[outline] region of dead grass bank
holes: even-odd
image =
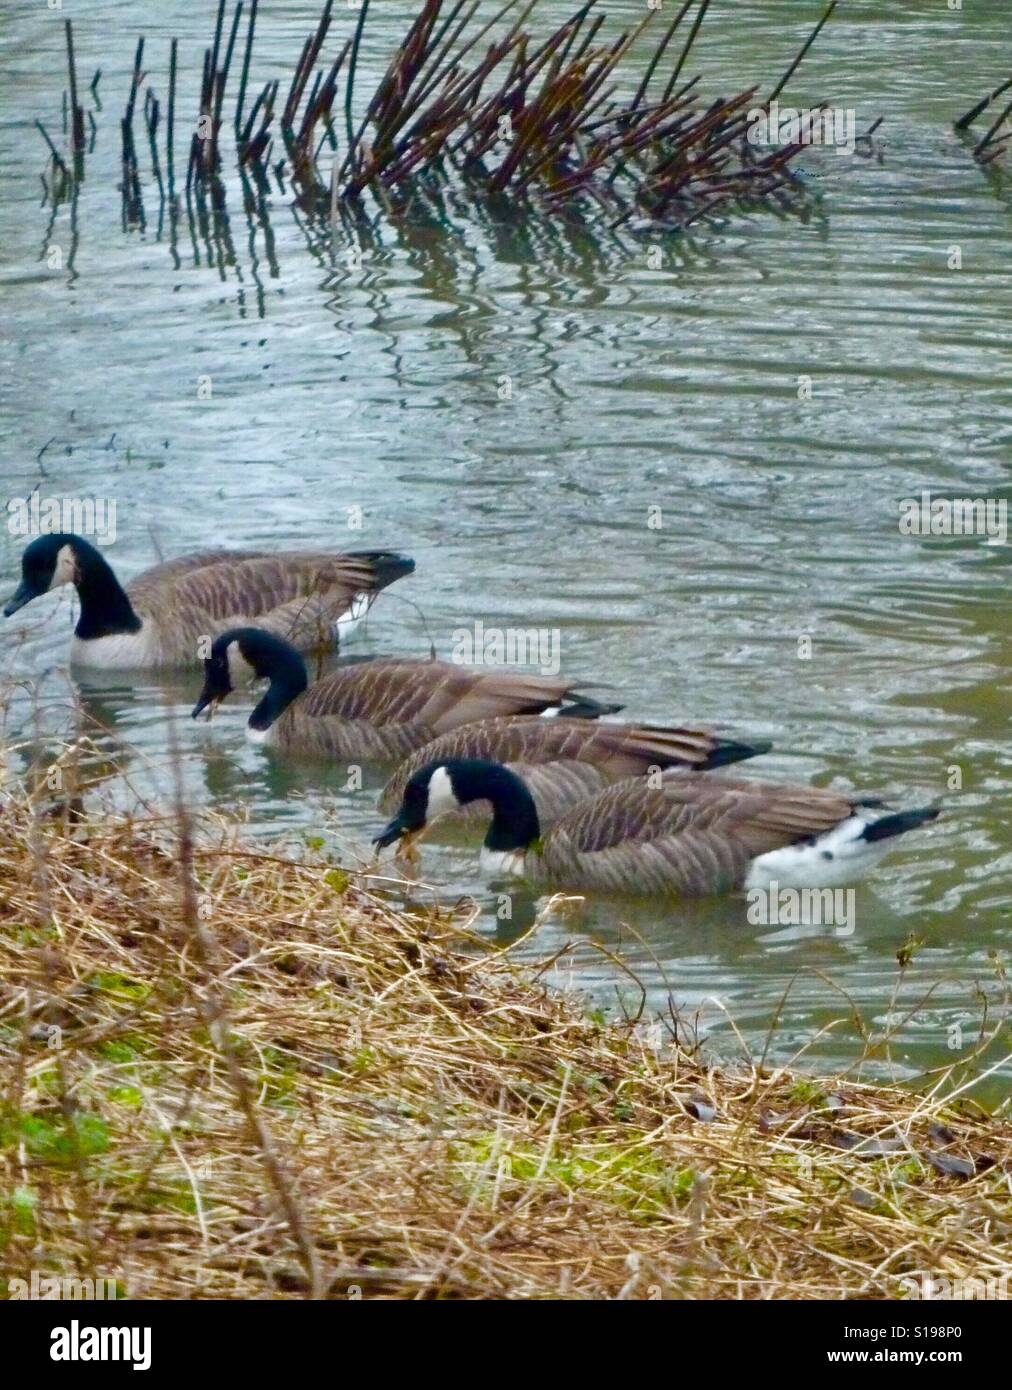
[[[655,1052],[634,1029],[600,1025],[536,983],[506,955],[481,948],[448,915],[398,913],[312,849],[301,857],[243,842],[241,827],[215,818],[200,822],[191,853],[169,821],[35,819],[27,800],[8,788],[0,810],[0,1281],[31,1273],[114,1277],[128,1295],[143,1297],[786,1298],[905,1297],[907,1276],[1000,1278],[1011,1229],[1012,1126],[895,1089],[817,1082],[779,1073],[710,1071],[683,1051]]]

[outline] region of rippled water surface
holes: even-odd
[[[772,1056],[807,1047],[813,1064],[850,1064],[860,1051],[859,1028],[895,1031],[872,1065],[903,1075],[944,1063],[976,1037],[985,987],[993,1026],[1005,1008],[995,958],[1012,939],[1012,853],[1009,824],[1009,548],[979,539],[917,539],[898,534],[898,502],[922,491],[1008,499],[1011,451],[1012,183],[980,172],[950,121],[1008,73],[1012,52],[1004,6],[849,2],[824,32],[788,96],[856,108],[859,128],[884,115],[882,162],[814,151],[804,159],[812,200],[805,220],[755,212],[675,238],[614,235],[501,209],[449,205],[445,222],[376,220],[360,269],[277,188],[263,220],[246,218],[237,183],[216,239],[168,217],[144,164],[145,227],[122,225],[118,126],[138,34],[147,32],[145,66],[164,93],[169,35],[178,35],[188,93],[214,19],[205,6],[80,0],[72,7],[80,72],[102,69],[94,146],[77,204],[52,210],[40,197],[45,152],[34,117],[59,135],[64,66],[62,15],[38,4],[9,10],[0,44],[5,100],[2,154],[4,493],[115,497],[119,534],[108,556],[124,579],[158,558],[213,543],[394,545],[416,556],[418,571],[375,609],[362,651],[449,654],[453,629],[475,622],[560,629],[564,670],[618,686],[636,718],[713,720],[776,743],[764,773],[944,802],[945,818],[904,845],[859,891],[857,929],[847,938],[819,928],[749,926],[742,901],[678,905],[594,903],[546,923],[520,949],[539,954],[573,940],[561,977],[635,1007],[639,994],[605,954],[617,950],[661,1011],[670,996],[722,1050],[735,1047],[729,1016],[754,1047],[779,1016]],[[363,852],[378,823],[371,792],[341,793],[344,772],[288,767],[243,740],[248,702],[237,700],[209,727],[180,726],[195,801],[247,807],[258,831],[331,823],[346,853]],[[695,59],[712,93],[778,78],[819,13],[817,5],[715,2]],[[121,797],[165,795],[166,716],[190,710],[193,680],[93,681],[83,694],[126,770]],[[73,609],[69,596],[32,605],[2,630],[5,674],[43,674],[52,721],[67,707],[64,663]],[[449,902],[474,893],[487,931],[508,938],[527,918],[501,924],[470,845],[430,843],[423,870]],[[318,11],[303,2],[261,5],[260,79],[291,67]],[[369,27],[363,70],[376,75],[414,7],[382,0]],[[14,586],[21,540],[4,535],[0,580]],[[572,6],[539,0],[534,23],[548,31]],[[902,981],[895,953],[912,932],[923,942]],[[15,697],[6,716],[12,733],[24,727],[27,704]],[[615,17],[639,17],[641,4],[614,0]],[[197,377],[211,377],[211,400],[198,400]],[[347,508],[358,506],[365,525],[351,532]],[[339,12],[333,45],[355,17]]]

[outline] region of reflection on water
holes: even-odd
[[[770,1056],[849,1065],[867,1033],[896,1032],[870,1066],[904,1073],[942,1064],[977,1034],[980,984],[1002,1010],[992,953],[1008,950],[1012,920],[1012,855],[1008,834],[1010,658],[1008,546],[898,535],[899,502],[929,488],[947,495],[1009,498],[1012,187],[976,168],[949,121],[998,78],[1002,17],[872,2],[853,5],[823,33],[795,96],[824,93],[857,109],[859,129],[883,114],[884,162],[805,156],[812,206],[804,219],[757,213],[658,242],[445,195],[445,212],[330,231],[294,205],[287,188],[228,178],[223,206],[163,203],[142,159],[144,219],[123,225],[117,120],[139,30],[147,27],[150,62],[165,65],[170,32],[189,64],[206,42],[204,13],[169,2],[152,18],[108,0],[81,0],[74,13],[79,69],[103,68],[94,144],[75,200],[40,207],[38,175],[46,156],[31,121],[58,108],[64,49],[60,14],[21,6],[0,41],[11,94],[4,115],[0,242],[5,248],[5,493],[115,497],[119,536],[108,557],[125,577],[164,555],[211,544],[396,546],[416,556],[418,571],[377,603],[361,651],[449,654],[452,629],[474,622],[559,629],[564,671],[618,686],[634,717],[711,719],[776,744],[763,773],[879,791],[912,803],[943,797],[945,818],[908,842],[859,890],[856,932],[748,925],[743,902],[587,904],[551,915],[522,941],[537,904],[517,900],[507,921],[466,840],[434,839],[424,847],[423,876],[450,903],[470,893],[483,909],[479,927],[532,957],[563,949],[554,978],[636,1011],[639,992],[614,955],[647,987],[649,1012],[673,1002],[724,1050],[736,1047],[729,1016],[756,1052],[779,1017]],[[349,792],[346,771],[285,762],[243,740],[248,701],[236,698],[208,725],[189,722],[196,683],[179,678],[90,678],[82,698],[104,777],[115,765],[120,800],[165,804],[168,718],[175,718],[194,802],[247,810],[255,833],[322,833],[342,856],[367,858],[382,770]],[[814,18],[806,0],[770,7],[754,2],[714,10],[698,58],[712,83],[781,70]],[[64,662],[72,614],[67,595],[31,605],[0,631],[0,670],[19,677],[43,674],[43,729],[77,727]],[[296,55],[318,9],[301,1],[262,18],[271,67]],[[366,61],[377,71],[410,5],[384,5]],[[28,700],[13,691],[4,718],[15,736],[35,738]],[[13,588],[21,542],[5,536],[0,582]],[[895,954],[912,932],[923,941],[902,977]],[[545,0],[545,27],[567,7]],[[753,39],[742,75],[741,25]]]

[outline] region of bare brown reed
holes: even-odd
[[[997,105],[998,101],[1012,86],[1012,76],[978,102],[954,123],[957,131],[966,132],[986,112],[990,113],[992,119],[973,147],[974,158],[984,166],[1006,158],[1012,145],[1012,99],[1002,106]]]
[[[188,164],[187,190],[222,200],[223,145],[232,130],[236,163],[265,185],[270,170],[286,170],[304,206],[356,216],[368,197],[390,215],[450,180],[473,196],[521,196],[551,213],[574,201],[623,223],[634,217],[665,226],[684,227],[733,203],[772,200],[782,209],[786,195],[799,192],[789,168],[801,145],[763,150],[747,142],[747,114],[780,93],[837,7],[833,0],[766,99],[751,84],[709,102],[698,91],[698,78],[680,81],[710,9],[710,0],[685,0],[672,20],[648,7],[639,21],[611,35],[606,14],[591,0],[546,36],[533,29],[534,1],[424,0],[372,91],[363,93],[358,71],[372,6],[364,0],[353,23],[327,0],[289,76],[269,79],[246,107],[259,10],[218,0],[212,41],[204,53]],[[131,121],[139,90],[146,83],[145,111],[157,110],[159,97],[141,63],[141,39],[122,126],[124,203],[128,220],[139,221],[139,171]],[[166,158],[171,183],[179,48],[171,41]],[[244,19],[243,56],[231,120],[226,120],[226,91]],[[79,128],[71,24],[66,23],[74,108],[75,156]],[[640,44],[656,33],[652,52],[642,61]],[[162,187],[152,135],[152,171]],[[336,49],[326,52],[337,30]]]

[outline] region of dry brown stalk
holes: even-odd
[[[606,13],[589,0],[549,34],[533,32],[535,0],[493,6],[482,0],[424,0],[367,101],[359,100],[356,85],[371,4],[363,0],[352,29],[326,0],[315,29],[306,37],[279,104],[280,77],[271,80],[247,110],[246,96],[257,18],[256,2],[250,3],[241,71],[231,122],[224,120],[227,84],[244,6],[217,0],[212,44],[205,51],[198,106],[202,133],[192,139],[187,184],[209,182],[216,205],[221,202],[222,138],[225,125],[232,124],[239,170],[251,169],[262,188],[270,165],[275,115],[300,204],[325,215],[371,200],[391,217],[424,188],[425,177],[458,174],[469,193],[513,194],[537,201],[549,214],[569,199],[589,198],[607,213],[629,216],[631,208],[666,225],[686,224],[735,199],[775,198],[796,148],[776,163],[778,178],[757,179],[753,152],[747,148],[743,104],[754,97],[755,87],[706,106],[696,96],[698,78],[681,79],[702,30],[711,0],[686,0],[658,30],[652,53],[631,97],[621,97],[620,72],[637,40],[658,20],[650,8],[634,26],[608,39]],[[142,81],[139,47],[124,123],[124,196],[130,220],[142,220],[141,185],[132,135],[132,111]],[[777,95],[797,69],[838,2],[832,0],[772,92]],[[168,131],[170,184],[176,67],[176,48],[172,51]],[[325,143],[336,153],[337,168],[317,164]],[[325,53],[332,34],[343,23],[336,56]],[[344,106],[344,149],[332,118]],[[672,41],[686,24],[689,32],[675,55]],[[156,111],[157,96],[149,89],[145,111]],[[151,134],[153,168],[159,162]]]
[[[366,1297],[884,1298],[902,1296],[921,1275],[999,1281],[1007,1271],[1012,1147],[1011,1125],[944,1097],[968,1080],[953,1066],[918,1092],[801,1076],[752,1060],[713,1069],[697,1051],[664,1044],[633,1023],[603,1024],[545,986],[550,960],[524,967],[472,935],[473,908],[392,904],[379,881],[341,867],[323,847],[245,842],[241,823],[218,816],[133,818],[110,811],[92,790],[72,817],[7,782],[0,817],[0,1276],[23,1276],[40,1262],[57,1273],[115,1277],[135,1297]]]

